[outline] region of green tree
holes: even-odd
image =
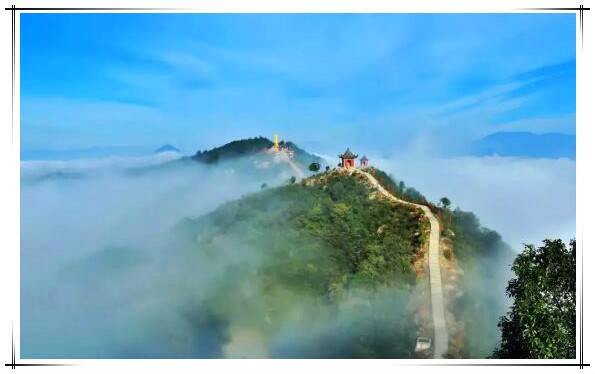
[[[451,203],[451,201],[446,197],[444,197],[440,199],[440,203],[442,204],[442,207],[448,209],[450,207]]]
[[[537,249],[534,245],[525,245],[525,249],[517,257],[512,266],[515,277],[509,281],[506,291],[507,295],[514,299],[511,309],[506,316],[501,317],[499,325],[502,335],[500,348],[495,351],[494,356],[499,358],[568,359],[576,357],[575,324],[576,307],[575,300],[576,248],[574,239],[568,247],[558,238],[557,240],[544,240],[543,245]]]
[[[338,181],[331,184],[330,183],[329,190],[332,201],[337,201],[344,197],[345,192],[345,188],[342,182]]]
[[[316,162],[312,162],[309,166],[309,170],[313,172],[318,172],[320,169],[320,163]]]
[[[297,177],[293,176],[289,179],[289,184],[294,184],[296,182],[296,178]]]

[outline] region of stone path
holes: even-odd
[[[429,251],[428,255],[432,312],[432,317],[434,329],[434,338],[433,342],[434,352],[434,358],[440,359],[447,352],[448,346],[448,336],[446,327],[442,286],[440,263],[439,259],[440,257],[439,245],[440,241],[440,232],[439,223],[431,211],[427,206],[404,201],[399,199],[390,193],[378,182],[374,176],[360,169],[354,169],[354,171],[367,177],[372,186],[389,199],[404,204],[414,206],[422,210],[430,223]]]

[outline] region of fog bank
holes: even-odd
[[[388,159],[370,159],[379,167],[423,193],[430,200],[436,202],[443,196],[447,196],[455,207],[474,212],[479,218],[484,226],[499,232],[505,241],[511,245],[515,251],[520,251],[523,243],[539,244],[544,238],[561,238],[565,241],[576,236],[576,162],[568,159],[539,159],[531,158],[493,157],[415,158],[402,156]]]
[[[214,236],[205,242],[217,251],[205,254],[204,242],[195,237],[193,250],[185,250],[171,230],[184,218],[203,216],[224,202],[261,189],[263,182],[270,186],[283,184],[291,175],[291,170],[268,159],[245,159],[208,166],[163,155],[147,157],[49,162],[22,162],[21,167],[21,353],[23,358],[178,357],[266,356],[281,357],[339,357],[353,355],[353,335],[391,330],[380,336],[381,348],[391,347],[397,330],[404,341],[414,340],[406,293],[388,290],[386,294],[354,308],[360,301],[346,299],[333,309],[322,307],[319,302],[278,288],[275,295],[286,304],[277,320],[283,328],[275,331],[266,319],[261,299],[268,297],[255,287],[255,269],[273,267],[277,259],[268,257],[263,248],[270,244],[270,233],[239,231]],[[500,232],[516,251],[522,242],[536,243],[546,237],[574,236],[575,163],[568,160],[544,160],[491,157],[487,158],[413,159],[404,158],[378,159],[369,154],[370,162],[420,191],[433,201],[447,195],[457,207],[475,212],[485,226]],[[468,326],[468,334],[482,344],[481,354],[488,354],[497,340],[496,324],[503,300],[506,275],[484,278],[483,264],[477,263],[477,276],[468,268],[470,293],[475,303],[493,309],[493,316]],[[295,232],[275,233],[280,238],[305,243]],[[245,237],[260,238],[262,245],[246,243]],[[494,272],[507,272],[505,264]],[[482,290],[501,289],[498,294]]]
[[[156,155],[144,158],[125,158],[48,162],[21,162],[21,352],[23,357],[114,357],[164,355],[177,356],[184,352],[175,349],[160,351],[154,341],[165,333],[183,339],[189,326],[180,322],[178,304],[196,294],[185,292],[190,284],[197,285],[212,276],[221,276],[225,262],[210,265],[208,272],[186,267],[182,259],[173,262],[163,255],[176,247],[168,233],[184,217],[197,217],[214,209],[221,203],[260,189],[262,184],[277,185],[290,177],[289,173],[271,173],[261,166],[255,170],[253,160],[223,163],[213,168],[193,162],[171,161],[173,157]],[[244,257],[231,256],[229,260],[246,261]],[[132,353],[130,346],[138,347]]]

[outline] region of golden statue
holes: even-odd
[[[276,134],[274,134],[274,150],[275,152],[279,152],[280,149],[279,144],[278,135]]]

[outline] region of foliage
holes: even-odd
[[[308,339],[275,348],[282,357],[409,357],[415,341],[414,311],[407,309],[408,296],[392,299],[393,304],[372,301],[381,289],[400,290],[406,295],[415,283],[415,274],[412,267],[415,251],[420,247],[426,222],[418,209],[373,198],[371,189],[356,176],[333,172],[327,172],[297,183],[265,190],[224,205],[209,215],[184,223],[193,241],[192,251],[214,255],[223,251],[221,245],[235,237],[245,251],[254,250],[263,261],[247,267],[235,266],[226,273],[235,275],[227,280],[225,285],[213,290],[208,303],[224,325],[236,316],[233,311],[241,309],[246,317],[261,321],[264,313],[266,322],[257,326],[270,334],[295,329],[300,338],[305,334]],[[459,285],[462,296],[455,299],[453,312],[464,325],[467,351],[462,353],[463,357],[487,357],[499,342],[498,319],[504,312],[503,294],[493,291],[508,280],[507,265],[513,254],[496,232],[483,228],[473,213],[441,208],[428,204],[441,221],[442,230],[448,233],[453,247],[451,255],[464,272]],[[374,168],[367,168],[386,189],[402,199],[427,204],[424,196],[402,182],[396,183],[386,173]],[[241,284],[257,288],[247,295],[238,295]],[[349,317],[344,320],[337,316],[345,304],[349,305]],[[361,299],[352,297],[359,290],[367,290]],[[349,331],[342,335],[336,331]]]
[[[444,197],[440,199],[440,202],[443,208],[448,209],[450,207],[451,203],[450,199],[446,198],[448,197]]]
[[[452,229],[455,237],[454,241],[455,253],[458,259],[464,262],[474,261],[477,257],[488,258],[495,258],[504,251],[511,250],[503,242],[500,235],[496,231],[488,229],[482,226],[474,213],[463,211],[457,208],[452,213]]]
[[[228,159],[253,154],[264,150],[273,146],[273,142],[264,137],[256,137],[254,138],[244,139],[233,141],[222,146],[206,151],[199,151],[191,158],[196,161],[209,164]]]
[[[385,189],[394,195],[398,198],[403,200],[425,205],[429,205],[427,199],[418,191],[412,187],[407,187],[403,181],[399,181],[399,184],[395,183],[394,179],[383,171],[376,168],[371,167],[366,170],[371,173]]]
[[[313,172],[318,172],[320,169],[320,163],[314,162],[309,165],[309,170]]]
[[[203,163],[212,164],[222,161],[250,155],[256,154],[272,147],[274,142],[265,137],[260,136],[258,137],[236,140],[219,147],[203,151],[197,151],[195,155],[191,157],[192,160]],[[321,163],[322,159],[305,151],[292,142],[280,141],[279,146],[287,148],[294,152],[294,159],[299,163],[303,165],[308,165],[311,163]]]
[[[262,227],[262,235],[269,235],[273,228],[268,225],[273,219],[281,232],[287,229],[297,230],[303,235],[319,239],[333,254],[334,258],[347,266],[347,283],[353,282],[370,285],[399,285],[414,282],[411,264],[414,257],[414,253],[421,244],[421,235],[414,235],[421,230],[420,222],[423,216],[417,209],[387,202],[368,198],[371,192],[369,188],[352,177],[344,175],[330,175],[324,184],[307,185],[303,184],[293,184],[251,195],[238,201],[226,204],[204,219],[213,219],[218,227],[234,227],[236,219],[248,217],[266,220],[267,224]]]
[[[464,350],[458,353],[463,357],[485,357],[491,354],[500,339],[497,323],[499,317],[506,307],[503,295],[493,291],[500,285],[504,286],[509,275],[508,268],[513,256],[512,250],[504,243],[497,232],[482,227],[477,217],[472,212],[465,212],[459,209],[450,210],[450,201],[442,201],[442,208],[428,202],[426,198],[414,188],[406,186],[402,180],[397,183],[386,173],[376,168],[367,168],[374,175],[381,185],[400,199],[426,205],[439,218],[443,234],[452,241],[452,251],[446,251],[449,259],[455,258],[459,268],[464,269],[458,283],[460,294],[453,302],[453,312],[464,325]]]
[[[514,299],[511,309],[500,321],[499,326],[502,332],[502,340],[500,348],[494,353],[497,358],[567,359],[576,358],[575,321],[576,315],[575,290],[576,256],[576,244],[573,240],[568,247],[560,239],[554,240],[545,239],[541,247],[537,248],[533,245],[525,245],[525,249],[515,259],[512,267],[515,277],[509,281],[506,291],[507,295]]]
[[[383,171],[370,166],[366,171],[373,175],[384,188],[388,191],[394,195],[400,195],[404,189],[402,190],[398,188],[393,178]]]
[[[208,303],[217,317],[241,309],[244,316],[266,316],[266,322],[258,327],[268,333],[294,328],[302,333],[318,324],[344,329],[349,334],[339,337],[335,329],[317,328],[311,333],[313,341],[300,349],[307,357],[409,357],[415,341],[415,327],[411,313],[407,308],[407,294],[416,281],[413,265],[415,252],[421,244],[423,215],[416,209],[384,200],[370,199],[371,189],[352,176],[331,173],[322,175],[317,183],[298,183],[262,191],[223,205],[209,215],[186,221],[180,227],[192,237],[191,251],[215,255],[223,251],[222,244],[234,237],[244,249],[256,251],[250,256],[262,260],[249,266],[237,265],[230,269],[227,283],[213,291]],[[386,289],[401,290],[398,295],[386,300],[378,294]],[[246,296],[237,293],[244,285],[257,288]],[[292,356],[280,346],[278,354],[284,357]],[[337,349],[330,349],[332,339]],[[349,304],[347,315],[342,311]],[[305,316],[294,320],[296,314]],[[290,315],[293,323],[286,322]],[[309,348],[322,347],[317,351]]]

